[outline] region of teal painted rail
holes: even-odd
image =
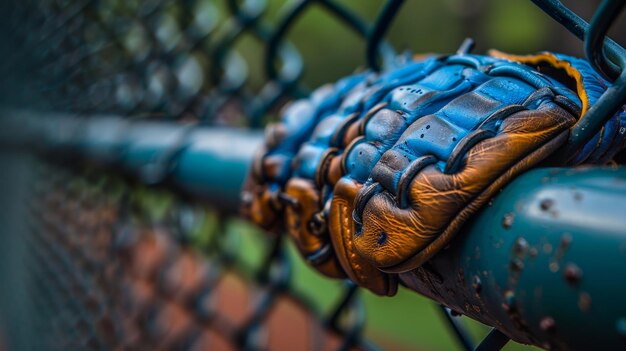
[[[506,187],[464,230],[450,248],[434,258],[431,263],[415,272],[403,274],[402,279],[407,285],[425,295],[448,306],[453,310],[498,328],[516,341],[533,344],[549,349],[589,350],[594,349],[616,350],[626,348],[626,283],[626,167],[596,167],[575,169],[554,168],[533,170],[522,175]]]
[[[113,167],[150,185],[166,184],[201,200],[219,202],[221,210],[233,212],[237,210],[240,190],[255,151],[262,141],[262,133],[258,131],[185,125],[168,122],[131,122],[126,119],[108,116],[92,116],[88,118],[81,118],[64,115],[43,116],[24,112],[0,112],[0,144],[16,147],[26,147],[43,153],[55,155],[57,159],[73,162],[77,158],[88,161],[92,164]]]
[[[524,174],[510,184],[469,224],[455,242],[425,266],[400,276],[405,285],[459,313],[493,326],[514,340],[547,348],[570,349],[590,349],[600,345],[605,349],[626,348],[626,283],[626,167],[600,168],[538,169]],[[26,113],[4,112],[0,124],[0,142],[16,147],[26,147],[63,157],[66,162],[89,162],[119,169],[148,183],[173,186],[201,200],[212,202],[221,208],[236,210],[240,190],[255,150],[261,141],[260,132],[188,126],[173,123],[133,122],[113,117],[78,118],[69,116],[38,116]]]

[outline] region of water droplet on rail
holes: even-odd
[[[568,283],[572,284],[577,284],[582,278],[582,271],[576,264],[572,263],[569,263],[565,266],[564,271],[564,276]]]
[[[544,253],[549,254],[551,253],[553,248],[551,244],[550,243],[546,243],[543,245],[543,249]]]
[[[516,240],[514,248],[516,253],[521,254],[525,253],[528,247],[528,243],[525,238],[520,237]]]
[[[481,280],[479,276],[475,275],[473,278],[472,285],[472,287],[478,295],[481,292],[482,288],[482,284]]]
[[[549,270],[554,273],[556,273],[559,269],[560,268],[558,262],[555,261],[551,261],[549,265]]]
[[[508,213],[503,217],[502,224],[503,228],[508,229],[513,225],[514,219],[514,214],[512,213]]]
[[[555,330],[556,326],[555,320],[552,317],[548,316],[543,318],[542,319],[540,322],[540,326],[541,330],[551,332]]]

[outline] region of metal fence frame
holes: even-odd
[[[606,270],[615,275],[625,274],[624,251],[606,252],[604,259],[616,263],[612,270],[594,263],[602,253],[596,251],[589,257],[590,247],[622,247],[623,236],[616,236],[615,223],[623,223],[623,218],[608,217],[609,221],[583,225],[566,216],[549,219],[551,227],[546,227],[546,218],[535,216],[533,211],[545,201],[545,194],[573,186],[594,202],[576,200],[575,190],[564,190],[561,196],[571,196],[571,201],[561,197],[555,198],[565,211],[572,211],[573,202],[591,216],[602,218],[614,206],[624,209],[626,198],[624,187],[614,185],[626,178],[625,169],[619,167],[615,169],[573,170],[536,170],[519,177],[467,227],[462,236],[451,248],[417,273],[402,277],[405,284],[449,308],[444,311],[464,347],[469,350],[475,346],[450,313],[455,311],[497,327],[476,349],[498,349],[511,339],[547,348],[585,345],[581,325],[592,319],[595,325],[587,328],[591,337],[601,339],[606,345],[623,346],[625,306],[614,305],[626,292],[623,285],[612,285],[610,279],[590,279],[594,284],[583,282],[571,272]],[[4,109],[0,139],[6,145],[33,150],[42,155],[81,165],[86,163],[125,174],[146,184],[168,186],[203,201],[222,204],[226,211],[236,209],[239,192],[255,149],[261,139],[261,133],[207,126],[177,123],[130,121],[126,118],[93,114],[82,116],[80,112],[106,110],[106,105],[77,106],[78,117],[71,114],[43,115],[39,112]],[[347,24],[367,41],[366,58],[371,70],[393,66],[393,49],[384,40],[385,33],[402,4],[403,0],[388,0],[371,26],[334,0],[301,0],[286,10],[275,28],[270,29],[263,23],[260,10],[247,1],[242,5],[233,0],[228,2],[233,27],[211,51],[211,59],[218,64],[209,72],[218,89],[212,92],[209,106],[201,115],[217,117],[234,96],[242,101],[250,128],[260,127],[264,116],[284,98],[304,96],[309,90],[299,82],[303,66],[298,54],[285,39],[286,32],[302,12],[313,4],[322,6]],[[562,155],[567,154],[597,133],[607,118],[626,101],[626,51],[605,35],[624,5],[623,1],[604,0],[589,24],[555,0],[532,0],[543,10],[584,42],[586,54],[595,68],[613,83],[573,130]],[[227,72],[237,72],[236,60],[226,60],[230,45],[246,29],[267,43],[264,65],[268,81],[259,94],[253,95],[246,91],[241,78]],[[539,309],[515,310],[516,303],[538,303],[529,297],[536,281],[519,279],[519,272],[510,267],[521,260],[525,276],[542,276],[542,289],[556,295],[544,299]],[[94,3],[85,1],[70,9],[59,7],[69,15],[46,24],[53,28],[70,27],[80,11],[89,11]],[[559,264],[566,279],[550,279],[544,267],[527,265],[535,257],[546,260],[549,268],[556,250],[561,250]],[[54,40],[59,31],[51,31],[41,38],[24,38],[22,55],[45,40]],[[522,296],[500,291],[517,274],[516,284],[527,284]],[[574,294],[578,308],[550,309],[559,299]],[[31,13],[17,11],[11,15],[12,21],[32,23]],[[525,235],[509,236],[511,225],[506,222],[513,217]],[[42,60],[60,59],[67,47],[59,47],[60,52],[45,52]],[[508,238],[499,246],[512,249],[497,251],[490,239],[493,235]],[[185,101],[176,111],[185,111],[199,100],[195,96]],[[119,111],[121,115],[132,114],[143,107],[139,103]],[[549,319],[574,320],[565,327],[549,325]],[[78,53],[68,61],[76,64],[88,58],[88,53]],[[604,296],[593,300],[593,314],[584,305],[588,296]],[[62,87],[70,77],[54,77],[62,80],[43,83]],[[540,243],[553,245],[553,249],[543,255]],[[355,288],[348,287],[344,304],[348,304]],[[237,148],[224,148],[224,139],[236,142]],[[8,61],[0,71],[9,72],[14,62]],[[461,260],[475,255],[477,249],[484,259]],[[499,293],[480,298],[481,291],[495,291]],[[135,70],[140,63],[131,59],[127,62]],[[123,42],[113,44],[126,51]],[[152,15],[149,11],[142,15],[145,20]],[[576,245],[571,247],[571,237],[576,237]],[[489,269],[489,277],[479,274]],[[572,262],[560,262],[564,256]]]

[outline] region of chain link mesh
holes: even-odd
[[[276,110],[285,100],[305,95],[309,90],[300,80],[304,66],[300,54],[286,38],[287,30],[310,7],[321,6],[365,39],[371,26],[349,8],[336,0],[300,1],[284,6],[270,26],[265,14],[269,11],[269,5],[262,1],[163,0],[131,1],[48,0],[41,2],[13,2],[4,4],[6,41],[13,52],[0,69],[7,85],[29,84],[23,89],[18,89],[23,101],[45,101],[48,109],[81,113],[102,112],[157,119],[189,119],[205,123],[260,127],[263,117]],[[255,52],[254,63],[242,51],[239,44],[246,35],[268,47],[262,58]],[[249,79],[255,66],[261,64],[263,71],[263,79]]]
[[[228,231],[219,217],[208,226],[207,217],[187,212],[180,213],[171,206],[158,208],[141,197],[151,196],[132,189],[126,181],[95,175],[77,174],[54,166],[41,164],[37,170],[48,179],[34,190],[30,208],[34,218],[27,236],[28,251],[34,255],[28,269],[32,284],[31,291],[36,310],[41,311],[36,326],[42,337],[35,349],[108,349],[151,350],[155,349],[222,350],[250,349],[255,350],[279,350],[302,349],[331,350],[337,349],[366,350],[372,348],[359,337],[362,326],[353,287],[346,289],[347,297],[333,313],[346,313],[322,319],[304,299],[288,289],[290,274],[289,262],[278,245],[268,251],[266,264],[251,276],[241,273],[220,236]],[[184,229],[205,237],[200,239]]]
[[[123,179],[38,160],[34,186],[28,201],[28,231],[24,236],[28,256],[26,290],[36,316],[32,325],[38,338],[28,341],[32,349],[160,349],[217,350],[372,349],[372,345],[361,338],[365,313],[354,286],[345,286],[344,296],[327,317],[321,316],[305,299],[290,288],[291,263],[279,238],[266,240],[265,257],[253,267],[242,268],[236,259],[231,236],[241,235],[228,228],[227,216],[211,214],[187,201],[150,195],[153,191]],[[270,24],[266,15],[270,5],[261,1],[166,0],[132,1],[49,0],[45,1],[12,1],[0,3],[3,52],[12,52],[0,64],[1,106],[86,115],[107,113],[142,119],[188,121],[204,124],[258,128],[288,100],[306,95],[309,90],[302,81],[303,61],[298,51],[286,38],[286,30],[311,6],[321,6],[365,39],[369,24],[337,0],[301,1],[286,5]],[[268,47],[265,57],[255,57],[257,66],[262,61],[263,78],[256,78],[238,43],[245,35]]]
[[[291,285],[293,263],[281,238],[265,237],[255,242],[253,258],[241,255],[240,240],[243,235],[228,216],[171,193],[164,193],[113,174],[40,159],[34,162],[35,174],[28,184],[24,263],[25,298],[32,302],[33,332],[22,334],[30,349],[89,350],[109,349],[262,350],[368,350],[376,347],[364,338],[364,308],[357,289],[348,284],[328,314],[323,314]],[[393,50],[383,37],[402,1],[387,0],[374,20],[366,20],[353,7],[340,0],[298,0],[277,6],[275,2],[252,0],[7,0],[0,2],[0,102],[2,107],[84,115],[112,114],[134,119],[165,120],[258,129],[288,101],[307,95],[310,89],[302,80],[306,63],[287,33],[312,9],[322,9],[364,43],[367,65],[374,69],[389,62]],[[477,16],[465,16],[468,28],[476,30]],[[477,8],[484,7],[484,1],[470,1]],[[257,44],[240,45],[248,39]]]

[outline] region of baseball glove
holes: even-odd
[[[265,145],[256,159],[244,193],[245,213],[256,223],[271,231],[286,230],[306,259],[323,274],[339,278],[346,277],[380,295],[393,295],[397,288],[397,274],[417,268],[447,245],[465,222],[502,187],[518,174],[541,163],[556,164],[548,159],[567,139],[569,130],[606,89],[607,83],[583,60],[550,53],[522,57],[495,53],[491,56],[468,55],[434,56],[407,63],[381,74],[368,72],[347,77],[334,84],[321,87],[307,100],[297,101],[285,108],[281,122],[268,126]],[[625,111],[619,111],[587,145],[570,158],[570,164],[607,162],[624,144]]]

